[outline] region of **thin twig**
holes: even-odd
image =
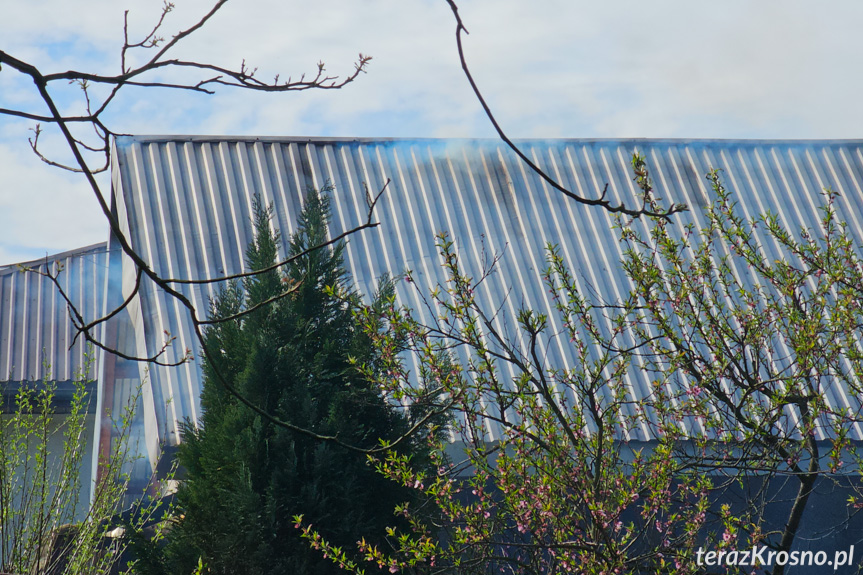
[[[563,194],[579,203],[591,206],[598,206],[612,213],[620,213],[636,218],[642,216],[656,217],[668,219],[673,214],[688,210],[686,204],[673,204],[667,211],[654,211],[647,209],[646,201],[639,209],[632,209],[623,204],[614,205],[610,200],[606,200],[607,185],[598,199],[587,198],[579,195],[564,187],[533,162],[530,158],[519,149],[507,135],[499,124],[481,92],[472,75],[468,66],[462,42],[462,34],[469,34],[459,14],[455,0],[447,0],[456,21],[456,40],[459,57],[462,69],[471,87],[481,106],[501,139],[530,169],[551,186]]]

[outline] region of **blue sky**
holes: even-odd
[[[504,127],[515,137],[863,138],[863,106],[858,105],[863,82],[858,71],[863,55],[858,29],[863,17],[863,2],[849,0],[820,3],[798,0],[725,0],[721,3],[696,1],[462,0],[460,10],[469,31],[465,46],[476,77]],[[343,91],[268,95],[222,89],[215,97],[165,91],[129,90],[116,101],[106,122],[120,133],[399,137],[489,137],[494,135],[458,67],[452,16],[444,0],[248,0],[232,1],[203,29],[180,46],[177,56],[236,67],[243,58],[264,77],[312,72],[320,59],[333,74],[348,74],[359,51],[374,56],[369,72]],[[46,166],[30,152],[27,140],[34,123],[0,116],[0,265],[106,240],[106,225],[83,179]],[[9,3],[0,22],[0,48],[49,72],[74,69],[111,73],[118,71],[124,9],[129,8],[132,35],[153,24],[162,2],[151,0],[35,0]],[[0,71],[0,107],[42,111],[32,84],[7,67]],[[209,8],[205,0],[179,0],[167,23],[166,34],[182,29]],[[72,110],[78,93],[66,86],[58,86],[57,99]],[[62,154],[62,142],[46,133],[46,150]]]

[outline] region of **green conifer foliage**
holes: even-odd
[[[282,269],[263,273],[226,287],[213,302],[211,316],[225,318],[251,309],[260,303],[276,299],[233,321],[214,324],[207,333],[207,345],[213,355],[204,361],[203,417],[198,427],[187,425],[178,460],[186,475],[177,496],[183,517],[169,538],[167,570],[190,574],[201,559],[209,572],[229,574],[318,574],[339,572],[338,567],[300,538],[291,518],[300,513],[336,543],[352,546],[361,534],[384,533],[384,526],[397,524],[392,509],[410,498],[406,491],[374,471],[363,454],[277,427],[238,402],[220,383],[213,370],[218,369],[242,395],[276,417],[324,435],[336,435],[345,443],[368,448],[377,446],[380,438],[395,439],[408,428],[407,419],[381,396],[380,392],[353,364],[374,365],[373,347],[351,313],[359,298],[350,288],[342,261],[343,245],[313,250]],[[298,254],[327,240],[328,197],[310,190],[287,256]],[[249,269],[262,270],[278,261],[279,233],[271,228],[271,211],[257,203],[254,207],[255,238],[246,255]]]

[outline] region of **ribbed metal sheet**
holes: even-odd
[[[102,243],[38,260],[0,268],[0,381],[30,381],[48,379],[62,381],[74,379],[85,365],[84,355],[87,348],[82,337],[70,348],[75,334],[68,306],[54,284],[40,273],[54,273],[61,267],[58,279],[65,292],[86,321],[93,321],[103,313],[108,261],[106,244]],[[95,379],[99,353],[95,350],[88,379]]]
[[[351,237],[346,252],[346,265],[361,292],[372,293],[378,276],[412,270],[415,284],[428,288],[443,281],[442,262],[434,243],[434,234],[445,229],[454,238],[467,274],[477,278],[493,254],[501,253],[495,272],[480,285],[477,296],[491,309],[502,308],[496,320],[501,331],[517,336],[514,318],[519,307],[531,307],[551,317],[550,334],[563,330],[541,277],[546,243],[560,244],[562,255],[585,292],[592,289],[609,301],[624,296],[630,285],[617,265],[622,256],[610,213],[579,205],[550,189],[498,141],[446,140],[317,140],[282,138],[238,138],[122,137],[115,142],[114,167],[115,197],[136,250],[162,275],[178,278],[211,278],[244,270],[244,252],[252,236],[251,207],[254,194],[275,207],[275,222],[285,240],[290,237],[307,188],[334,183],[332,235],[360,224],[366,215],[365,183],[372,193],[392,181],[375,214],[382,226]],[[647,157],[658,194],[667,203],[687,203],[693,210],[675,220],[678,225],[705,223],[701,210],[710,200],[710,188],[703,175],[711,168],[722,168],[724,181],[748,218],[768,209],[778,213],[787,229],[817,228],[822,188],[830,187],[841,194],[836,208],[860,244],[863,237],[863,141],[811,141],[555,140],[520,142],[523,151],[561,183],[585,197],[597,197],[606,182],[610,199],[636,205],[636,195],[629,158],[636,149]],[[144,394],[153,422],[146,428],[162,442],[175,444],[180,421],[199,418],[200,371],[198,361],[178,368],[152,368],[149,373],[151,390]],[[187,313],[173,300],[145,285],[141,296],[138,332],[144,334],[147,354],[162,347],[165,331],[178,338],[166,359],[177,359],[188,346],[198,352]],[[572,368],[573,357],[565,336],[546,341],[548,366]],[[401,284],[397,296],[426,322],[433,319],[410,284]],[[832,387],[826,392],[829,403],[859,411],[859,399]],[[634,397],[650,394],[649,379],[636,368],[626,380]],[[204,311],[213,290],[188,289],[184,292]],[[650,439],[646,425],[630,439]],[[489,427],[489,439],[497,437],[500,430]],[[633,224],[644,232],[644,221]]]

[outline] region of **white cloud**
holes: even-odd
[[[42,257],[48,253],[54,253],[107,240],[107,225],[90,190],[82,176],[48,168],[31,153],[23,148],[0,144],[0,245],[0,265]]]

